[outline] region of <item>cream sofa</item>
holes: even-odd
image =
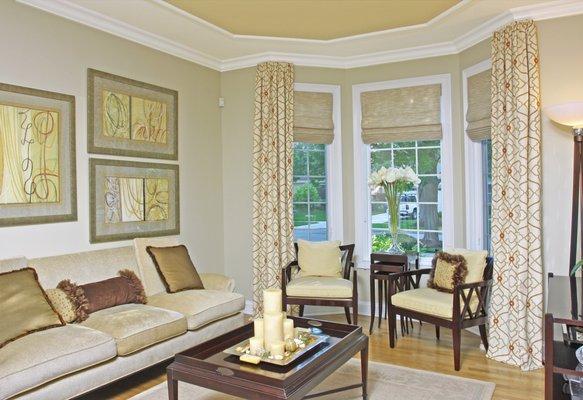
[[[80,284],[89,283],[116,276],[119,269],[131,269],[141,278],[148,296],[148,304],[129,304],[98,311],[81,324],[76,323],[33,333],[8,344],[0,350],[0,399],[65,399],[77,396],[173,357],[177,353],[243,325],[244,296],[233,292],[234,280],[218,274],[200,274],[206,290],[193,290],[172,294],[158,292],[162,284],[156,272],[139,268],[134,247],[126,247],[33,259],[22,258],[0,261],[0,272],[31,266],[36,269],[41,285],[46,289],[56,287],[59,281],[68,278]],[[150,263],[145,269],[154,267]]]

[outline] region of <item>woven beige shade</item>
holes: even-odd
[[[293,133],[295,142],[302,142],[318,144],[331,144],[334,139],[333,108],[333,99],[331,93],[294,91],[294,122]]]
[[[365,144],[384,142],[420,140],[438,140],[442,138],[441,114],[440,106],[441,94],[441,88],[439,84],[429,85],[365,92],[361,94],[362,120],[361,124],[362,132],[362,139]]]
[[[480,73],[474,75],[468,78],[468,107],[466,115],[467,126],[466,131],[469,138],[473,141],[479,141],[491,138],[491,70],[489,69]]]

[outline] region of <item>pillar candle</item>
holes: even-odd
[[[271,355],[276,356],[282,356],[284,355],[285,347],[285,343],[282,341],[277,341],[271,344]]]
[[[276,342],[283,341],[283,316],[281,312],[275,313],[264,313],[264,343],[265,349],[271,351],[271,344]]]
[[[263,294],[264,298],[264,313],[274,314],[275,313],[282,313],[282,290],[273,288],[264,290]]]
[[[264,322],[262,318],[259,318],[254,320],[254,337],[259,338],[263,341],[264,337]]]
[[[258,337],[252,337],[249,342],[250,346],[250,353],[253,355],[258,355],[262,352],[263,348],[263,339]]]
[[[283,323],[284,335],[284,340],[289,339],[293,339],[295,335],[294,334],[294,323],[292,319],[285,319]]]

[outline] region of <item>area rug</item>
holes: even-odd
[[[490,400],[494,392],[495,384],[487,382],[418,370],[383,363],[369,362],[368,384],[369,400],[444,400]],[[360,382],[360,361],[353,359],[338,370],[315,389],[312,393],[319,392],[333,388],[353,384]],[[221,400],[234,400],[238,398],[180,382],[178,391],[180,399]],[[167,400],[167,387],[165,382],[137,395],[130,400]],[[362,398],[360,388],[349,391],[343,392],[317,398],[328,400],[345,400]]]

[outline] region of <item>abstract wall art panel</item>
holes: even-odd
[[[178,95],[176,91],[91,69],[88,69],[88,151],[92,153],[114,155],[178,160],[177,116]]]
[[[75,161],[75,97],[67,95],[0,83],[0,226],[4,226],[72,221],[77,219]]]
[[[126,161],[98,159],[91,158],[90,163],[90,196],[91,224],[90,239],[92,243],[99,242],[131,239],[137,237],[172,235],[179,234],[179,186],[178,165],[168,164],[132,162]]]

